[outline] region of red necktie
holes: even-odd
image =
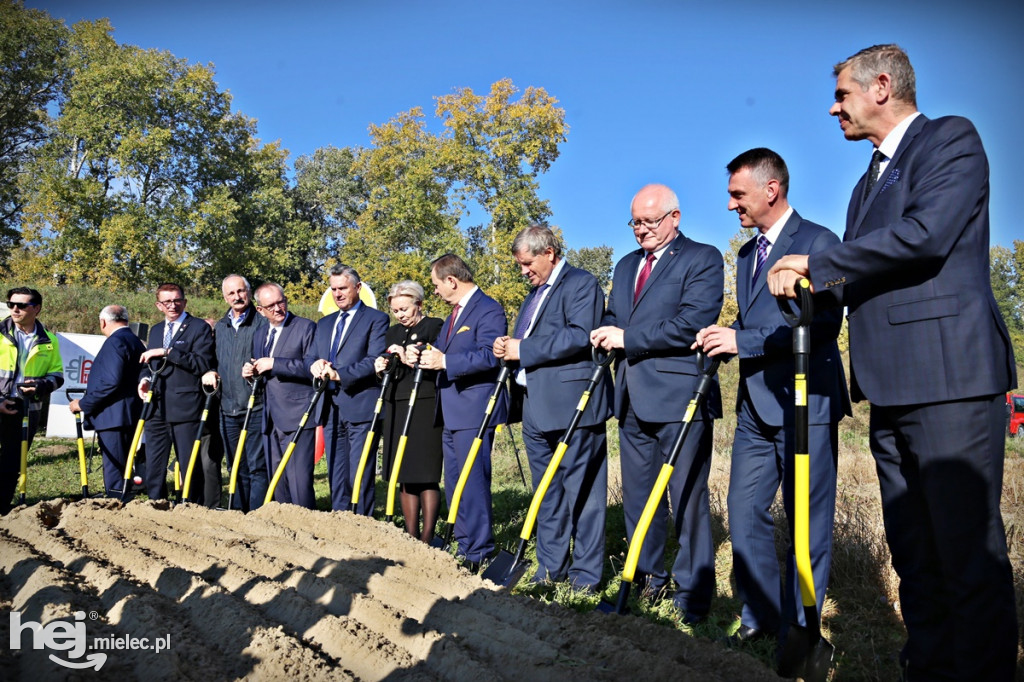
[[[452,311],[451,316],[451,320],[446,336],[446,342],[449,340],[457,318],[460,310],[460,304],[455,304]]]
[[[645,284],[651,273],[655,257],[654,253],[648,253],[646,257],[646,261],[644,266],[640,272],[636,282],[636,285],[634,295],[634,304],[636,303]]]

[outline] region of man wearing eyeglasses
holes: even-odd
[[[10,511],[20,469],[20,457],[23,417],[27,411],[29,422],[28,440],[30,445],[38,426],[40,413],[45,398],[63,384],[63,368],[57,336],[48,330],[36,319],[41,309],[42,297],[37,290],[25,287],[17,287],[7,291],[7,305],[10,310],[10,317],[0,322],[0,515],[5,515]]]
[[[153,413],[145,424],[147,463],[145,470],[145,486],[149,499],[167,499],[166,472],[172,443],[183,475],[187,468],[204,402],[200,378],[215,366],[213,332],[205,321],[191,316],[185,311],[187,300],[179,284],[168,283],[159,285],[156,294],[156,306],[164,315],[164,320],[151,328],[147,352],[142,354],[140,361],[144,366],[140,374],[139,393],[144,396],[154,378],[150,364],[155,367],[166,360],[167,366],[156,380]],[[203,502],[204,481],[201,466],[195,466],[190,488],[190,501]]]
[[[616,266],[609,301],[601,327],[590,332],[591,344],[616,353],[615,415],[619,421],[624,515],[630,543],[646,502],[681,428],[681,420],[699,379],[695,351],[690,349],[699,330],[716,322],[722,306],[724,274],[722,255],[715,247],[690,240],[679,231],[680,218],[679,201],[673,190],[663,185],[651,184],[638,191],[631,204],[632,219],[628,221],[640,248],[626,255]],[[672,599],[687,625],[695,625],[706,618],[715,584],[714,563],[707,484],[712,444],[713,419],[721,416],[721,399],[716,381],[700,412],[696,414],[667,488],[680,548],[671,572],[677,586]],[[670,590],[664,562],[668,510],[663,500],[646,535],[638,566],[645,592],[656,596]]]
[[[217,380],[221,381],[220,412],[220,428],[228,460],[228,468],[232,467],[248,405],[251,388],[242,375],[243,366],[253,358],[253,340],[266,330],[267,322],[264,316],[258,314],[251,300],[251,286],[245,278],[233,273],[222,280],[222,294],[229,307],[225,315],[217,321],[214,330],[216,345],[217,370],[207,372],[203,377],[203,385],[214,386]],[[268,485],[268,476],[262,439],[258,437],[247,437],[237,473],[236,497],[230,507],[247,512],[262,505]],[[258,393],[251,416],[249,431],[262,420],[263,406],[262,393]]]
[[[286,449],[297,429],[314,393],[311,377],[304,359],[313,346],[316,324],[311,320],[296,316],[288,311],[287,299],[282,288],[276,283],[266,283],[256,290],[257,309],[267,322],[254,337],[250,355],[256,360],[245,363],[241,372],[247,379],[258,375],[265,378],[265,403],[261,423],[266,459],[264,465],[272,476],[278,467]],[[308,419],[296,441],[296,446],[284,472],[274,491],[274,500],[314,509],[316,505],[313,483],[313,473],[315,462],[315,419]]]

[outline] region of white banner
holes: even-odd
[[[63,333],[57,332],[64,373],[64,385],[51,395],[46,434],[47,437],[65,437],[76,438],[77,434],[74,417],[68,409],[69,400],[66,393],[66,389],[85,389],[93,361],[106,338],[102,335]],[[81,394],[75,394],[73,398],[81,398]]]

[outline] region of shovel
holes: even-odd
[[[79,459],[79,468],[82,498],[85,499],[89,497],[88,486],[88,479],[86,459],[84,443],[83,422],[82,412],[78,411],[74,415],[76,426],[77,439],[76,442]],[[72,399],[72,395],[85,395],[85,389],[75,389],[69,388],[64,391],[70,403]]]
[[[677,460],[692,424],[693,417],[707,396],[720,363],[719,359],[714,359],[708,365],[703,352],[697,351],[698,371],[700,378],[693,397],[689,403],[682,421],[682,426],[667,461],[663,464],[634,532],[632,540],[629,544],[626,560],[622,571],[620,587],[615,605],[602,601],[597,608],[601,612],[608,613],[625,614],[628,610],[627,604],[644,541],[650,525],[664,497]]]
[[[142,438],[145,422],[151,415],[153,408],[153,400],[157,379],[164,372],[168,365],[167,357],[163,356],[158,360],[149,384],[149,389],[144,397],[142,410],[133,437],[129,450],[128,459],[125,470],[121,498],[121,503],[125,501],[131,483],[135,457]]]
[[[380,420],[384,396],[391,382],[394,371],[398,364],[397,355],[393,353],[386,353],[385,368],[383,374],[381,389],[376,402],[370,428],[367,434],[362,451],[353,487],[350,509],[353,513],[357,513],[361,490],[361,486],[365,469]],[[370,509],[368,515],[372,516],[374,510]]]
[[[436,536],[431,540],[430,545],[448,552],[451,548],[451,542],[456,521],[462,493],[469,476],[478,453],[485,433],[490,424],[494,407],[503,387],[511,371],[507,364],[502,360],[499,374],[488,400],[483,419],[463,466],[452,497],[452,502],[447,519],[446,529],[443,539]]]
[[[407,437],[419,387],[423,377],[423,370],[417,361],[414,366],[413,383],[409,398],[409,403],[392,466],[392,470],[388,486],[385,521],[391,524],[394,516],[395,493],[407,443]]]
[[[799,677],[809,682],[823,682],[827,677],[836,648],[822,636],[809,549],[809,504],[810,470],[807,393],[811,350],[810,327],[813,316],[813,305],[809,281],[803,278],[797,285],[798,313],[793,313],[787,300],[777,299],[783,316],[793,329],[793,348],[795,364],[794,391],[795,402],[794,509],[794,553],[801,596],[807,627],[792,623],[778,652],[778,674],[784,677]]]
[[[239,436],[239,441],[235,453],[232,466],[229,483],[228,511],[232,505],[232,500],[236,492],[238,471],[244,451],[244,447],[247,439],[247,432],[250,419],[254,408],[255,400],[263,381],[263,377],[255,376],[251,383],[251,391]]]
[[[197,429],[196,435],[188,464],[186,470],[182,495],[185,501],[189,501],[189,497],[192,477],[195,465],[200,456],[201,441],[207,420],[211,404],[213,398],[219,390],[219,379],[215,381],[215,385],[210,390],[204,383],[202,386],[203,392],[206,396],[204,407]]]
[[[269,504],[273,499],[273,495],[288,462],[296,446],[297,441],[305,424],[318,400],[327,386],[327,382],[321,378],[317,377],[313,381],[314,394],[308,407],[302,416],[293,436],[289,443],[275,472],[270,483],[264,500],[264,504]]]
[[[29,442],[29,409],[28,404],[23,395],[22,390],[29,387],[34,386],[34,382],[23,383],[17,384],[17,388],[22,414],[21,439],[20,446],[20,469],[18,482],[19,504],[23,505],[26,504],[27,489],[27,458]]]
[[[592,353],[595,367],[568,426],[560,440],[540,482],[534,493],[520,537],[518,548],[515,554],[501,550],[481,576],[505,588],[516,585],[528,568],[528,563],[524,561],[527,544],[532,534],[534,524],[544,498],[552,480],[560,465],[572,437],[582,417],[592,392],[596,387],[614,356],[610,353],[601,353],[597,348],[593,348]]]

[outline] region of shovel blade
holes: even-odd
[[[503,549],[490,563],[481,576],[505,588],[509,588],[517,584],[527,570],[527,563],[518,561],[516,556]]]
[[[809,682],[824,682],[827,678],[836,648],[819,634],[818,630],[792,624],[779,651],[778,660],[778,674],[783,677],[797,677]]]
[[[606,614],[624,615],[629,613],[628,600],[632,584],[630,581],[622,580],[615,605],[603,599],[596,608],[596,611]]]

